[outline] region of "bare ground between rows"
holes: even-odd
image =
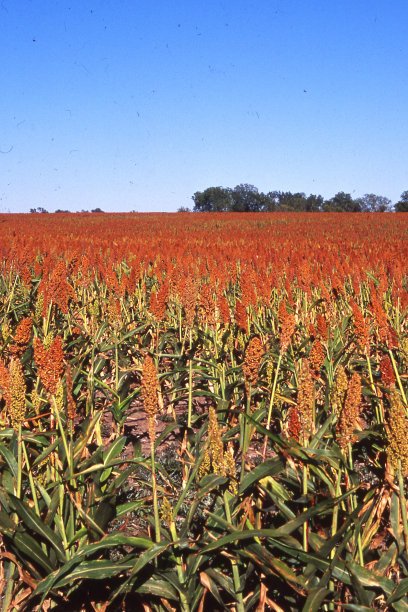
[[[150,444],[148,420],[141,401],[134,400],[127,410],[123,428],[123,434],[128,439],[121,455],[124,460],[131,458],[134,452],[133,448],[135,444],[140,443],[141,451],[144,456],[150,456]],[[187,401],[179,401],[174,407],[174,412],[168,407],[164,407],[163,411],[157,415],[155,424],[156,440],[170,423],[175,424],[175,429],[157,444],[155,453],[157,457],[170,450],[179,447],[181,443],[181,431],[186,428],[188,405]],[[103,413],[101,425],[102,440],[106,445],[115,438],[116,427],[112,413],[107,408]],[[193,399],[192,413],[196,416],[208,415],[209,407],[214,403],[207,397],[198,397]],[[260,451],[263,444],[258,441],[253,443],[248,450],[247,459],[260,457]],[[267,457],[275,454],[268,448]],[[198,427],[193,426],[193,430],[197,431]],[[201,427],[202,419],[199,425]]]
[[[132,402],[126,413],[123,429],[123,434],[127,440],[122,456],[125,460],[133,456],[133,446],[139,442],[142,454],[148,456],[150,452],[149,423],[141,401],[136,401]],[[174,431],[169,434],[166,438],[159,443],[156,449],[156,454],[159,456],[173,446],[177,444],[177,435],[184,426],[186,418],[188,406],[187,401],[180,401],[174,407],[174,412],[166,408],[156,416],[155,426],[156,440],[170,423],[174,423],[174,416],[175,414],[177,424]],[[112,412],[107,409],[103,413],[101,425],[102,441],[107,444],[113,439],[116,428]],[[193,410],[195,415],[201,415],[208,410],[210,403],[207,398],[197,398],[193,404]]]

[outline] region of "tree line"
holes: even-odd
[[[340,191],[331,198],[327,199],[320,195],[311,194],[307,197],[304,192],[276,191],[271,191],[267,193],[259,192],[255,186],[248,184],[240,184],[233,188],[217,187],[210,187],[201,192],[197,191],[192,197],[194,204],[193,212],[390,212],[394,210],[398,212],[408,212],[408,190],[402,193],[399,201],[394,206],[389,198],[373,194],[367,194],[358,198],[353,198],[351,194]],[[178,212],[187,212],[191,209],[182,207]]]

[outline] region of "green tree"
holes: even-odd
[[[396,212],[408,212],[408,191],[404,191],[400,196],[400,200],[396,203],[394,207]]]
[[[259,212],[263,207],[265,195],[260,193],[255,186],[248,184],[239,184],[231,191],[232,203],[232,210],[236,212]]]
[[[192,197],[194,204],[194,212],[218,212],[232,210],[232,204],[231,189],[222,187],[210,187],[202,192],[196,192]]]
[[[390,209],[391,205],[391,200],[383,196],[379,196],[374,194],[366,194],[357,200],[363,212],[385,212]]]
[[[306,199],[306,206],[305,210],[308,212],[318,212],[322,211],[323,207],[324,200],[323,196],[319,195],[310,194]]]
[[[324,202],[323,207],[324,212],[361,212],[361,207],[360,203],[352,198],[351,194],[341,191],[336,194],[331,199]]]

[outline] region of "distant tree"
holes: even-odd
[[[394,207],[396,212],[408,212],[408,191],[404,191],[400,196],[400,200],[396,203]]]
[[[183,206],[182,206],[178,208],[177,212],[180,213],[190,213],[191,211],[191,209],[187,207]]]
[[[265,196],[265,201],[263,209],[266,212],[276,212],[278,209],[280,198],[280,196],[281,192],[276,190],[274,191],[269,191]]]
[[[314,212],[318,212],[322,210],[324,199],[321,195],[310,194],[307,198],[304,192],[291,193],[293,192],[270,191],[265,195],[266,201],[263,210],[271,212],[277,211],[282,212],[299,211]]]
[[[55,210],[55,213],[70,213],[70,211],[68,210],[59,209]]]
[[[339,192],[329,200],[325,201],[323,205],[323,210],[326,212],[361,212],[361,208],[360,203],[352,198],[351,194],[343,192]]]
[[[91,212],[92,213],[103,213],[104,211],[100,208],[94,208],[96,209],[92,209]]]
[[[295,193],[289,192],[278,192],[278,210],[283,212],[284,211],[304,211],[306,208],[306,200],[305,193],[301,192]]]
[[[259,193],[258,189],[254,186],[249,184],[239,184],[231,191],[232,203],[232,211],[237,212],[257,212],[263,209],[264,201],[264,194]]]
[[[305,210],[308,212],[319,212],[323,210],[323,206],[324,200],[323,196],[319,195],[310,194],[306,199],[306,206]]]
[[[218,212],[231,210],[232,204],[231,193],[231,189],[218,186],[220,187],[210,187],[202,192],[196,192],[192,197],[194,204],[194,212]]]
[[[38,208],[31,208],[30,211],[31,214],[36,213],[48,213],[48,212],[45,208],[41,207],[36,207]]]
[[[356,200],[360,205],[361,210],[364,212],[385,212],[390,209],[392,203],[389,199],[383,196],[379,196],[374,194],[365,194],[364,196]]]

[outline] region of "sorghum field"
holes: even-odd
[[[190,214],[64,214],[1,215],[0,254],[0,392],[0,570],[1,610],[103,611],[107,610],[186,611],[408,610],[408,283],[408,214]]]

